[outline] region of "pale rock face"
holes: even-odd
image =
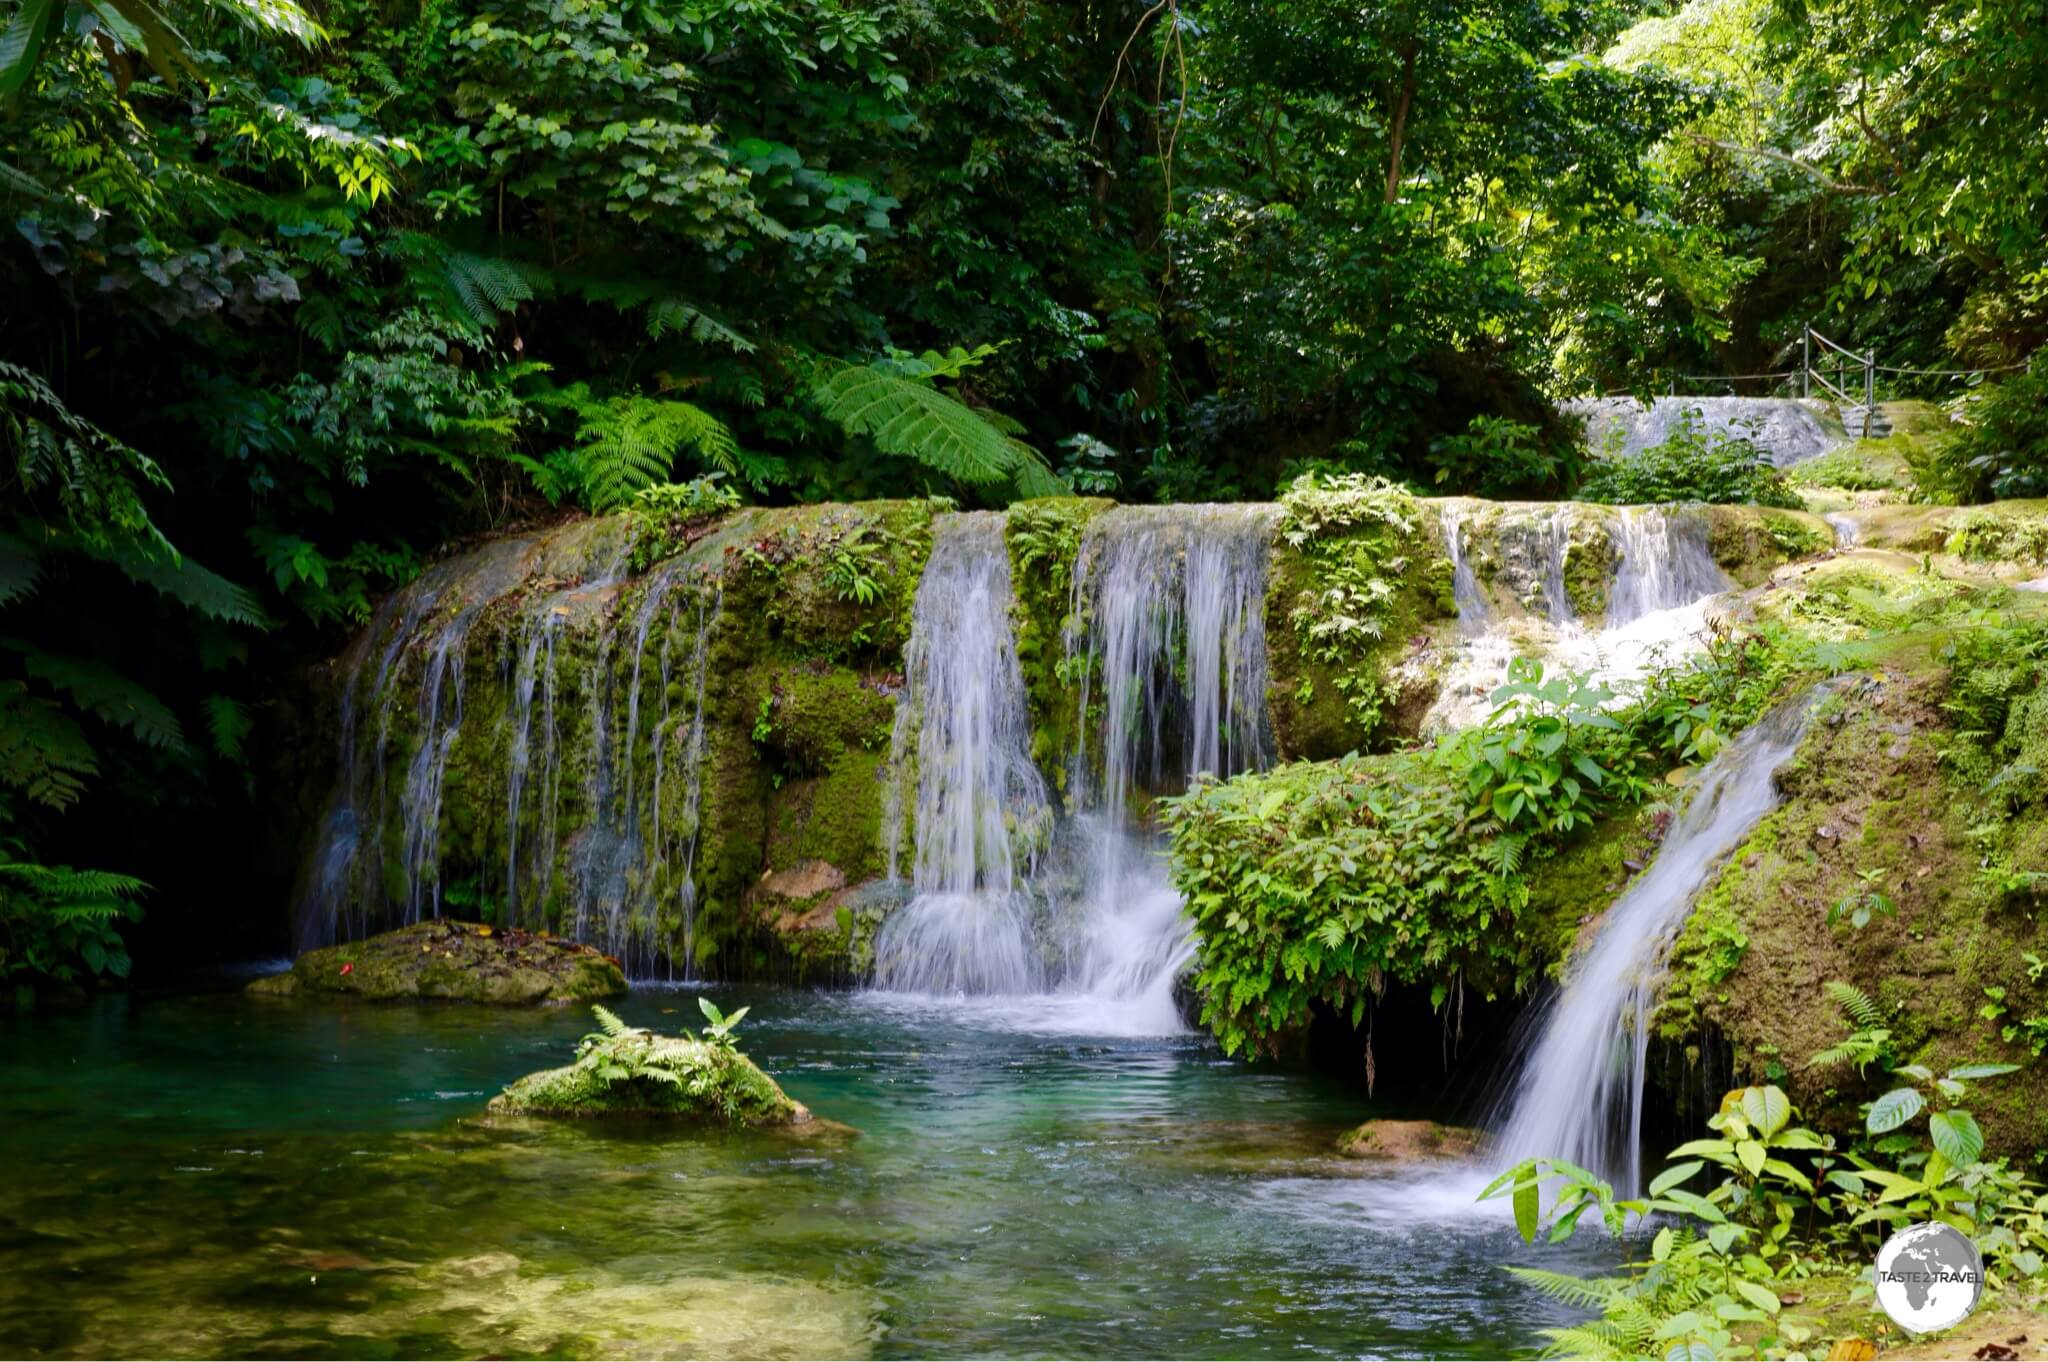
[[[1669,438],[1685,412],[1697,411],[1706,429],[1717,436],[1752,439],[1776,467],[1789,467],[1815,458],[1847,440],[1847,435],[1824,403],[1794,399],[1730,397],[1658,397],[1645,404],[1625,398],[1572,399],[1560,405],[1565,414],[1585,417],[1587,446],[1597,454],[1605,450],[1612,431],[1619,431],[1619,454],[1631,458]]]

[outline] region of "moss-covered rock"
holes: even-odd
[[[1434,646],[1436,634],[1457,617],[1453,575],[1436,509],[1395,488],[1342,478],[1326,486],[1300,482],[1281,499],[1284,513],[1272,553],[1267,596],[1268,708],[1283,759],[1326,759],[1416,732],[1436,692],[1442,652]]]
[[[1953,755],[1966,746],[1943,707],[1950,682],[1936,668],[1913,674],[1885,672],[1853,685],[1815,722],[1796,757],[1779,774],[1785,802],[1757,826],[1696,904],[1674,949],[1656,1024],[1663,1035],[1690,1045],[1711,1031],[1727,1039],[1740,1080],[1778,1082],[1823,1125],[1851,1126],[1859,1103],[1877,1095],[1889,1064],[1924,1063],[1937,1072],[1970,1061],[2005,1061],[2023,1065],[2019,1074],[1977,1086],[1970,1101],[1993,1148],[2016,1153],[2039,1144],[2038,1109],[2048,1097],[2048,1076],[2023,1021],[2048,1012],[2048,990],[2026,962],[2048,955],[2039,894],[2010,858],[2039,852],[2026,840],[2041,814],[1998,817],[1959,776]],[[1809,1062],[1853,1029],[1824,984],[1849,983],[1878,1003],[1890,1032],[1885,1063],[1867,1067]],[[1864,927],[1852,925],[1858,906],[1869,909]],[[1990,998],[2006,1012],[1987,1016]]]
[[[1377,1119],[1368,1121],[1344,1133],[1336,1142],[1338,1152],[1348,1158],[1401,1163],[1464,1158],[1476,1152],[1479,1144],[1479,1132],[1426,1120]]]
[[[290,971],[254,981],[248,991],[262,996],[347,995],[376,999],[441,999],[501,1004],[566,1003],[624,994],[628,986],[617,962],[594,949],[560,937],[442,919],[415,924],[357,942],[313,950],[300,956]]]
[[[1706,506],[1698,508],[1708,519],[1710,547],[1717,563],[1738,585],[1754,588],[1769,578],[1773,570],[1795,560],[1809,558],[1829,551],[1835,544],[1835,531],[1819,516],[1805,512],[1747,506]]]
[[[796,1126],[810,1123],[814,1117],[714,1028],[703,1038],[664,1035],[626,1026],[603,1009],[596,1009],[603,1030],[584,1038],[574,1064],[527,1075],[510,1085],[488,1105],[493,1114],[588,1118],[633,1116],[742,1127]]]
[[[1017,502],[1007,510],[1004,539],[1010,560],[1013,603],[1012,624],[1021,674],[1024,681],[1032,720],[1031,756],[1058,789],[1063,790],[1070,771],[1066,757],[1076,748],[1079,689],[1065,662],[1067,636],[1072,624],[1073,576],[1084,532],[1089,522],[1115,504],[1104,498],[1050,498]]]

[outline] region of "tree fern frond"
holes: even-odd
[[[412,280],[431,304],[451,322],[479,333],[493,332],[521,303],[537,297],[536,285],[546,282],[546,272],[517,261],[458,248],[422,232],[399,232],[392,239],[390,252],[408,263]]]
[[[86,780],[97,773],[96,755],[78,725],[53,701],[32,694],[22,681],[0,681],[0,786],[21,790],[29,799],[58,810],[69,806],[83,793]]]
[[[753,353],[757,347],[752,341],[719,318],[684,299],[672,296],[656,300],[647,311],[647,328],[650,338],[658,340],[670,335],[681,335],[700,344],[717,345],[741,354]]]
[[[26,673],[66,694],[75,704],[109,724],[126,729],[148,746],[182,752],[185,746],[182,728],[173,712],[151,692],[99,661],[53,654],[18,639],[3,638],[0,646],[21,656]]]
[[[253,726],[246,709],[238,700],[225,695],[215,694],[207,697],[204,703],[210,732],[216,753],[226,760],[240,762],[244,755],[243,742]]]
[[[1011,443],[1017,455],[1017,464],[1011,483],[1015,495],[1021,499],[1071,496],[1072,489],[1066,481],[1048,467],[1036,450],[1020,441],[1012,439]]]
[[[882,452],[913,459],[960,481],[985,487],[1010,481],[1019,473],[1019,446],[965,404],[924,384],[879,367],[846,365],[833,368],[815,385],[811,394],[825,416],[850,433],[869,437]]]
[[[172,550],[169,545],[112,539],[97,544],[87,540],[59,540],[117,569],[132,580],[211,619],[258,628],[270,628],[271,622],[249,591]]]
[[[1644,1354],[1619,1342],[1600,1327],[1601,1321],[1594,1321],[1584,1325],[1540,1330],[1546,1342],[1541,1354],[1544,1358],[1567,1359],[1582,1359],[1593,1362],[1635,1358]]]
[[[30,544],[14,535],[0,532],[0,606],[10,604],[33,593],[40,577],[41,562],[39,556]]]
[[[135,898],[148,891],[150,885],[138,878],[114,872],[49,865],[0,859],[0,875],[24,885],[42,897],[80,902],[105,902]]]
[[[576,435],[580,444],[574,453],[581,475],[585,500],[592,509],[603,510],[627,503],[640,489],[669,479],[677,453],[686,446],[694,447],[706,462],[721,472],[738,473],[741,467],[738,443],[724,423],[690,403],[633,395],[579,406],[582,422]]]
[[[1550,1298],[1578,1308],[1595,1309],[1603,1308],[1626,1288],[1627,1283],[1621,1279],[1605,1278],[1582,1278],[1566,1273],[1533,1267],[1511,1266],[1505,1269],[1512,1275]]]

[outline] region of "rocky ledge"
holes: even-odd
[[[334,994],[379,999],[439,999],[513,1005],[575,1002],[624,994],[628,987],[619,963],[595,949],[554,935],[516,930],[499,931],[485,925],[442,919],[419,923],[355,942],[310,951],[299,957],[291,970],[254,981],[248,991],[263,996]]]

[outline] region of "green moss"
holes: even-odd
[[[782,870],[808,860],[825,861],[838,868],[850,882],[880,876],[886,869],[886,850],[880,830],[885,802],[886,754],[854,750],[843,753],[823,775],[786,781],[772,794],[765,859],[769,869]]]
[[[1851,491],[1887,491],[1910,492],[1916,485],[1905,450],[1908,436],[1895,439],[1861,440],[1839,447],[1787,470],[1787,479],[1796,486],[1807,488],[1830,488]]]
[[[1552,973],[1558,973],[1577,952],[1582,935],[1613,902],[1634,875],[1648,863],[1668,822],[1668,815],[1638,810],[1611,816],[1579,832],[1554,851],[1534,861],[1527,870],[1528,900],[1519,917],[1519,929],[1534,942],[1538,957],[1552,961]]]
[[[1746,506],[1710,506],[1699,508],[1708,519],[1710,548],[1718,564],[1740,585],[1753,588],[1769,578],[1774,569],[1797,560],[1825,553],[1834,547],[1834,531],[1822,518],[1802,512]]]
[[[608,1031],[585,1038],[575,1064],[523,1076],[491,1101],[488,1109],[495,1114],[582,1117],[657,1117],[698,1123],[754,1127],[798,1125],[812,1120],[808,1110],[791,1100],[771,1078],[732,1045],[625,1028],[600,1009]]]
[[[1955,756],[1969,749],[1944,711],[1945,673],[1937,668],[1852,682],[1833,711],[1815,722],[1795,759],[1779,772],[1785,803],[1758,826],[1701,897],[1675,946],[1656,1025],[1664,1036],[1683,1041],[1718,1031],[1736,1056],[1738,1080],[1774,1078],[1820,1123],[1845,1128],[1886,1080],[1879,1066],[1863,1077],[1845,1066],[1808,1067],[1807,1057],[1837,1042],[1848,1030],[1821,986],[1830,979],[1851,983],[1879,1001],[1893,1035],[1897,1062],[1920,1061],[1939,1072],[1964,1061],[2005,1060],[2027,1066],[2018,1074],[1986,1085],[1972,1103],[1994,1148],[2013,1152],[2039,1143],[2033,1112],[2048,1095],[2048,1068],[1977,1015],[1989,985],[2020,1002],[2041,994],[2023,966],[2026,953],[2048,953],[2033,891],[2002,880],[1990,867],[2039,815],[1986,810],[1983,775]],[[1874,888],[1893,906],[1860,929],[1828,922],[1831,906]]]
[[[558,1003],[615,996],[626,992],[626,980],[616,963],[595,950],[558,937],[492,929],[479,924],[440,919],[405,927],[357,942],[309,951],[299,958],[289,973],[256,982],[251,990],[260,994],[332,994],[378,999],[439,999],[504,1004]]]
[[[1617,560],[1612,538],[1605,521],[1587,518],[1575,520],[1567,542],[1563,568],[1565,591],[1574,613],[1579,620],[1595,624],[1605,617]]]
[[[1455,618],[1452,568],[1429,510],[1397,488],[1348,475],[1323,485],[1304,478],[1283,497],[1285,512],[1273,550],[1267,597],[1268,702],[1281,755],[1288,759],[1324,759],[1367,747],[1391,734],[1411,732],[1434,693],[1433,679],[1396,674],[1436,623]]]
[[[1013,598],[1012,625],[1032,721],[1032,757],[1063,791],[1068,775],[1067,755],[1077,748],[1078,678],[1072,675],[1066,659],[1066,639],[1071,623],[1073,573],[1086,525],[1115,503],[1102,498],[1053,498],[1017,502],[1007,510],[1004,539],[1010,562]]]

